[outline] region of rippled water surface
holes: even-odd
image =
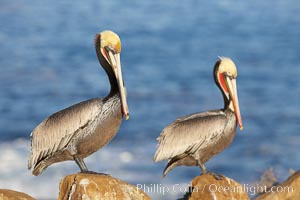
[[[0,71],[0,188],[8,188],[25,192],[39,199],[56,199],[58,192],[58,184],[61,178],[70,173],[78,172],[78,168],[72,161],[53,165],[41,176],[35,178],[27,169],[27,159],[30,147],[29,134],[43,119],[52,113],[73,104],[90,98],[105,96],[109,88],[107,77],[98,63],[93,44],[94,35],[102,30],[111,29],[120,35],[122,42],[121,59],[131,115],[130,121],[124,121],[118,134],[112,142],[100,151],[87,158],[86,162],[90,170],[107,173],[134,184],[160,184],[168,186],[176,184],[188,184],[199,172],[198,167],[179,167],[172,171],[165,179],[160,179],[165,163],[153,164],[152,159],[156,146],[156,138],[162,129],[176,118],[189,113],[223,107],[221,95],[214,83],[212,75],[213,66],[218,56],[228,56],[234,60],[238,69],[238,86],[240,105],[244,123],[244,131],[238,131],[234,141],[230,147],[207,163],[209,169],[226,175],[244,183],[252,183],[258,180],[263,171],[271,167],[281,181],[287,177],[289,169],[299,169],[300,89],[300,4],[297,0],[236,2],[232,0],[220,1],[112,1],[45,1],[1,0],[0,5]],[[163,195],[159,193],[148,193],[154,199],[175,199],[184,195],[178,191]]]

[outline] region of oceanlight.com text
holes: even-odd
[[[137,184],[136,186],[137,190],[142,190],[147,193],[149,194],[154,193],[158,193],[164,195],[168,194],[169,193],[180,193],[184,194],[188,192],[190,193],[193,192],[207,192],[207,191],[215,193],[228,193],[226,192],[240,193],[245,192],[252,196],[263,193],[289,193],[294,192],[294,188],[289,186],[273,186],[269,188],[266,186],[262,186],[257,184],[255,185],[243,184],[239,186],[225,186],[213,184],[205,184],[201,186],[191,187],[191,185],[187,184],[175,184],[171,185],[157,184]]]

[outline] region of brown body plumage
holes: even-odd
[[[176,120],[164,129],[161,133],[158,139],[158,147],[153,160],[156,162],[164,160],[168,160],[168,164],[164,170],[163,175],[164,176],[175,167],[180,165],[193,166],[200,166],[203,173],[207,173],[207,171],[204,164],[211,158],[222,151],[231,144],[235,134],[237,121],[242,129],[242,123],[240,115],[236,89],[235,80],[237,73],[234,63],[228,58],[222,58],[215,64],[214,73],[215,82],[222,92],[224,100],[224,108],[219,110],[197,113],[181,117]]]
[[[28,163],[28,169],[33,168],[33,174],[38,175],[50,165],[54,163],[61,162],[67,160],[75,160],[83,173],[88,170],[83,160],[86,157],[90,155],[108,143],[116,134],[120,126],[122,120],[122,116],[125,116],[127,120],[129,115],[126,99],[125,88],[123,84],[120,61],[120,54],[121,46],[119,37],[114,33],[110,31],[105,31],[96,35],[95,44],[97,55],[101,64],[108,75],[111,86],[111,90],[107,97],[103,98],[96,98],[81,102],[58,112],[50,116],[42,122],[33,130],[32,135],[31,151]]]

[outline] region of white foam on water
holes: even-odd
[[[0,188],[10,189],[27,193],[33,197],[39,199],[57,199],[59,192],[59,184],[62,178],[67,175],[79,172],[79,169],[75,163],[76,162],[69,161],[61,163],[57,163],[50,166],[39,176],[33,176],[27,168],[27,162],[30,150],[30,140],[19,139],[14,141],[0,143]],[[156,185],[159,188],[167,187],[171,188],[174,183],[166,181],[162,184],[161,173],[161,167],[155,168],[157,165],[154,164],[152,160],[153,155],[146,150],[155,148],[152,143],[148,146],[143,145],[139,146],[137,143],[137,147],[132,148],[135,152],[131,152],[120,147],[112,146],[108,146],[100,150],[91,156],[85,159],[87,165],[89,170],[109,174],[115,177],[128,182],[134,185],[141,184],[145,184],[146,190],[148,187],[148,195],[155,199],[164,197],[167,194],[162,194],[162,191],[158,191],[153,189]],[[169,192],[167,196],[168,198],[172,198],[178,195],[176,192]]]

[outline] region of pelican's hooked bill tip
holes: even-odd
[[[241,126],[240,128],[241,132],[243,130],[243,126]]]
[[[128,120],[129,120],[129,113],[125,115],[125,119]]]

